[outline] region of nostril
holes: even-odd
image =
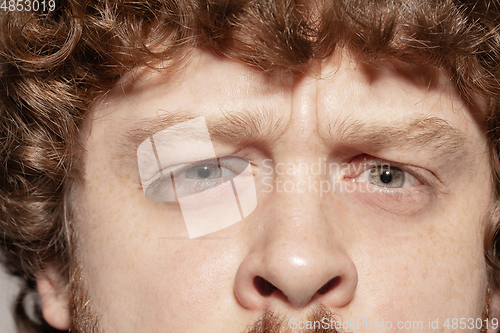
[[[330,291],[332,289],[336,287],[340,282],[340,277],[338,276],[336,277],[331,279],[325,284],[317,291],[318,294],[323,295]]]
[[[278,288],[263,278],[259,276],[256,276],[253,281],[254,285],[259,292],[262,296],[269,296]]]

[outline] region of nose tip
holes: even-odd
[[[354,265],[340,256],[331,256],[331,260],[315,260],[322,256],[312,257],[295,255],[278,258],[263,254],[250,256],[241,264],[236,277],[235,290],[236,296],[241,304],[247,308],[257,310],[264,310],[279,304],[295,308],[302,308],[316,300],[326,305],[337,308],[344,306],[352,299],[357,283],[357,274]]]

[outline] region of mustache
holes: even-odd
[[[274,313],[275,312],[268,311],[251,326],[247,328],[247,329],[244,333],[303,333],[345,333],[341,328],[330,323],[341,322],[340,316],[336,314],[324,306],[320,305],[315,309],[310,312],[302,322],[303,323],[307,322],[311,324],[311,328],[300,329],[295,325],[285,316],[281,316]],[[296,320],[294,324],[298,324],[300,320]]]

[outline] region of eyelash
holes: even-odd
[[[362,170],[358,174],[352,175],[344,174],[342,177],[343,180],[348,181],[356,181],[356,178],[358,178],[364,174],[378,167],[388,166],[390,168],[399,169],[404,172],[405,176],[408,175],[418,181],[421,185],[426,186],[432,185],[432,181],[420,171],[418,167],[416,167],[391,161],[378,159],[367,157],[357,157],[349,162],[350,165],[355,165],[355,170]],[[385,187],[379,186],[369,183],[372,186],[378,187],[380,191],[384,192],[407,191],[407,188],[415,187],[420,185],[397,187]],[[363,158],[363,163],[358,162],[355,160]]]
[[[185,163],[177,165],[171,166],[161,171],[164,173],[168,173],[172,172],[175,174],[182,174],[186,172],[191,169],[198,167],[207,165],[206,159],[201,161],[198,161],[190,163]],[[254,169],[257,165],[249,159],[249,164],[253,167],[252,172],[253,176],[256,176],[256,173]],[[220,157],[233,155],[238,156],[237,154],[229,154],[227,155],[223,155],[219,156],[219,159]],[[244,157],[244,155],[239,155],[240,157]],[[221,168],[223,167],[222,165]]]

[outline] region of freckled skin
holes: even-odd
[[[492,194],[486,140],[482,131],[456,93],[444,79],[431,89],[407,79],[393,64],[382,63],[368,75],[352,59],[336,54],[326,61],[311,64],[310,72],[294,79],[268,80],[260,73],[245,66],[196,50],[187,68],[175,77],[154,73],[138,82],[131,91],[122,94],[119,89],[95,107],[87,123],[92,125],[86,145],[85,184],[78,194],[77,217],[74,223],[78,233],[78,253],[94,310],[100,314],[104,332],[241,332],[269,309],[299,319],[320,302],[346,319],[367,318],[374,321],[422,320],[426,326],[430,318],[481,318],[487,281],[482,248],[482,220]],[[262,144],[247,147],[240,152],[255,163],[258,205],[254,212],[242,221],[208,236],[218,238],[185,240],[187,234],[179,208],[165,203],[147,201],[141,188],[136,160],[122,161],[113,155],[119,135],[140,118],[155,118],[158,109],[190,109],[208,119],[244,108],[248,113],[267,108],[289,125],[283,135],[264,150]],[[399,150],[395,147],[365,154],[427,170],[441,178],[443,188],[413,200],[410,196],[399,198],[379,193],[343,192],[316,193],[307,191],[262,192],[262,180],[259,176],[264,158],[270,158],[276,163],[311,164],[325,158],[340,163],[348,162],[356,156],[335,157],[319,133],[348,119],[374,124],[384,122],[397,127],[410,119],[433,116],[446,120],[465,134],[476,155],[468,165],[433,162],[428,151]],[[268,297],[261,296],[253,283],[256,275],[263,278],[279,289]],[[305,173],[293,173],[274,176],[283,181],[311,181]],[[234,153],[239,148],[229,143],[215,143],[216,154]],[[340,277],[339,283],[322,295],[316,292],[334,277]],[[321,180],[324,175],[313,175],[312,179]],[[363,327],[354,332],[370,332]]]

